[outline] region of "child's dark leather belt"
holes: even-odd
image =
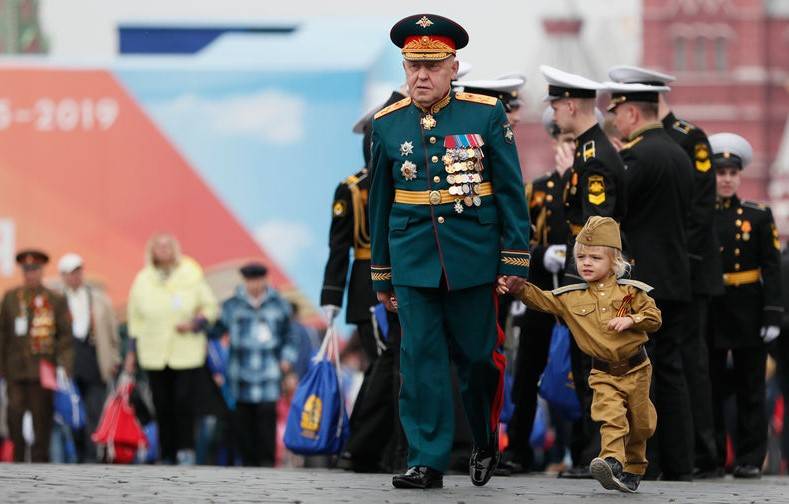
[[[648,357],[644,346],[642,345],[637,353],[627,359],[616,362],[610,362],[592,358],[592,368],[616,376],[621,376],[626,374],[631,370],[645,361]]]

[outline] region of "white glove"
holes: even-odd
[[[326,319],[330,324],[334,321],[334,319],[340,311],[340,307],[333,305],[323,305],[321,308]]]
[[[566,256],[566,245],[552,245],[547,248],[543,258],[543,264],[546,270],[555,274],[564,268]]]
[[[763,326],[760,331],[760,335],[764,343],[768,344],[775,340],[780,334],[780,327],[776,326]]]

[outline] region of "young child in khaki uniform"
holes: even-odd
[[[622,257],[620,233],[616,221],[608,217],[592,216],[577,237],[574,253],[580,276],[587,282],[567,286],[551,291],[543,291],[528,282],[519,292],[512,292],[529,307],[556,315],[564,319],[581,350],[594,360],[588,383],[595,393],[591,407],[591,419],[601,423],[601,452],[591,463],[590,469],[594,477],[607,489],[635,492],[647,466],[645,454],[647,441],[655,431],[657,416],[649,395],[652,368],[644,347],[648,339],[647,333],[656,331],[661,326],[661,313],[647,293],[653,288],[641,282],[621,278],[629,267]],[[506,277],[499,280],[498,293],[507,293]]]

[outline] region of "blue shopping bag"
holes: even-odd
[[[570,340],[571,336],[568,327],[558,322],[553,327],[549,352],[548,360],[539,384],[539,393],[548,403],[559,411],[565,419],[572,421],[578,419],[581,415],[580,405],[578,401],[572,376],[570,349]]]
[[[534,448],[540,449],[544,447],[549,423],[548,412],[543,401],[538,400],[532,429],[529,440],[530,445]]]
[[[334,328],[330,327],[318,352],[312,361],[310,368],[301,380],[295,392],[291,403],[284,436],[284,445],[297,455],[338,454],[350,434],[347,414],[344,404],[339,377],[339,345],[338,336]]]
[[[515,408],[515,406],[511,396],[514,378],[510,372],[504,372],[504,388],[503,403],[500,415],[500,422],[503,423],[508,424],[512,418]]]
[[[77,430],[81,429],[85,426],[86,414],[83,401],[72,379],[67,376],[63,368],[58,367],[57,372],[57,388],[54,393],[54,407],[55,413],[60,419],[63,425],[73,430]]]

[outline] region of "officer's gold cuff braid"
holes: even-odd
[[[371,265],[371,277],[373,281],[378,281],[389,282],[392,278],[391,267],[387,266]]]

